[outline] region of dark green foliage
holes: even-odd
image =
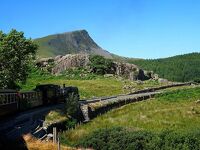
[[[65,108],[66,114],[72,116],[72,117],[76,117],[77,114],[79,109],[79,101],[78,103],[79,99],[79,95],[77,93],[73,92],[71,94],[70,92],[67,96],[65,106],[66,106]]]
[[[199,83],[200,83],[200,78],[196,78],[195,77],[194,82]]]
[[[31,61],[34,57],[36,52],[37,46],[31,39],[26,39],[23,32],[19,32],[13,29],[7,34],[2,33],[4,32],[0,32],[0,88],[17,88],[18,86],[17,84],[20,82],[25,82],[28,75],[28,66]]]
[[[200,78],[200,53],[193,53],[189,54],[181,55],[178,56],[161,59],[143,60],[142,59],[138,60],[131,60],[128,62],[133,63],[146,70],[151,70],[158,74],[159,74],[160,77],[165,78],[172,81],[179,81],[183,82],[188,81],[192,81],[197,78]]]
[[[76,123],[77,125],[77,121],[78,120],[74,119],[71,118],[67,120],[66,124],[66,128],[71,128],[75,127]]]
[[[47,78],[53,75],[47,70],[43,70],[35,65],[36,64],[33,63],[29,64],[29,65],[28,69],[29,73],[28,77],[31,78],[42,78],[40,79],[44,78]]]
[[[200,139],[199,134],[200,136],[200,130],[192,131],[188,133],[183,133],[172,131],[167,130],[162,132],[157,136],[159,136],[159,140],[160,139],[158,144],[161,149],[176,149],[183,150],[181,149],[191,150],[195,150],[199,149],[200,145]]]
[[[92,133],[92,134],[85,138],[76,145],[86,147],[91,147],[97,150],[104,150],[102,149],[108,150],[106,149],[115,150],[125,150],[144,149],[152,149],[157,148],[156,142],[157,138],[155,135],[149,132],[139,131],[131,131],[124,129],[120,127],[116,127],[118,128],[112,128],[100,129]],[[154,143],[152,142],[153,140],[154,142]]]
[[[189,149],[193,150],[195,149],[199,149],[200,143],[200,131],[198,130],[194,132],[189,133],[185,133],[183,134],[178,132],[170,131],[167,130],[160,133],[155,133],[144,131],[133,131],[129,129],[125,129],[120,127],[116,128],[111,128],[99,129],[80,141],[78,143],[76,146],[89,148],[93,148],[97,150],[142,150],[169,149]]]
[[[107,59],[102,56],[98,55],[91,55],[89,59],[90,59],[90,67],[93,73],[99,74],[102,75],[108,73],[112,73],[112,69],[113,63],[111,59]]]

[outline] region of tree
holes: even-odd
[[[28,75],[28,64],[32,61],[35,56],[36,52],[38,46],[30,39],[26,39],[23,32],[19,32],[14,29],[13,29],[7,34],[6,34],[1,31],[0,32],[0,88],[10,88],[15,89],[18,87],[18,83],[21,82],[25,82]]]
[[[97,74],[104,75],[102,74],[110,73],[111,71],[112,66],[113,64],[112,60],[104,58],[103,56],[97,55],[93,55],[89,57],[90,61],[90,67],[92,71],[93,72]]]

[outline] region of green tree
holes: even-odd
[[[104,58],[103,56],[97,55],[92,55],[94,56],[90,56],[90,67],[93,73],[99,74],[102,75],[108,73],[112,73],[111,71],[113,70],[111,69],[113,64],[112,60]]]
[[[138,65],[139,67],[144,69],[147,70],[151,70],[158,74],[160,77],[165,78],[172,81],[179,81],[184,82],[189,81],[193,81],[196,79],[200,78],[200,53],[192,53],[188,54],[180,55],[176,56],[167,58],[157,59],[147,59],[131,60],[130,58],[128,62]]]
[[[0,32],[0,88],[12,88],[14,89],[18,87],[18,83],[21,82],[25,82],[28,75],[28,66],[35,56],[36,51],[38,46],[30,39],[26,39],[23,32],[19,32],[14,29],[13,29],[7,34],[6,34],[1,31]]]

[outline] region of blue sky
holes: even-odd
[[[103,48],[113,53],[123,56],[141,58],[156,58],[165,57],[192,52],[200,52],[200,0],[1,0],[0,5],[0,29],[7,33],[13,28],[25,32],[26,37],[36,38],[45,36],[51,34],[59,33],[82,29],[86,29],[94,40]]]

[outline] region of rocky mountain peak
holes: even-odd
[[[97,44],[94,41],[90,36],[86,30],[78,30],[76,31],[68,32],[57,34],[47,36],[42,38],[36,39],[35,38],[35,42],[39,45],[39,48],[38,53],[39,57],[54,57],[58,55],[75,54],[79,53],[92,54],[96,54],[101,55],[108,58],[112,58],[111,54],[107,51],[103,49]]]

